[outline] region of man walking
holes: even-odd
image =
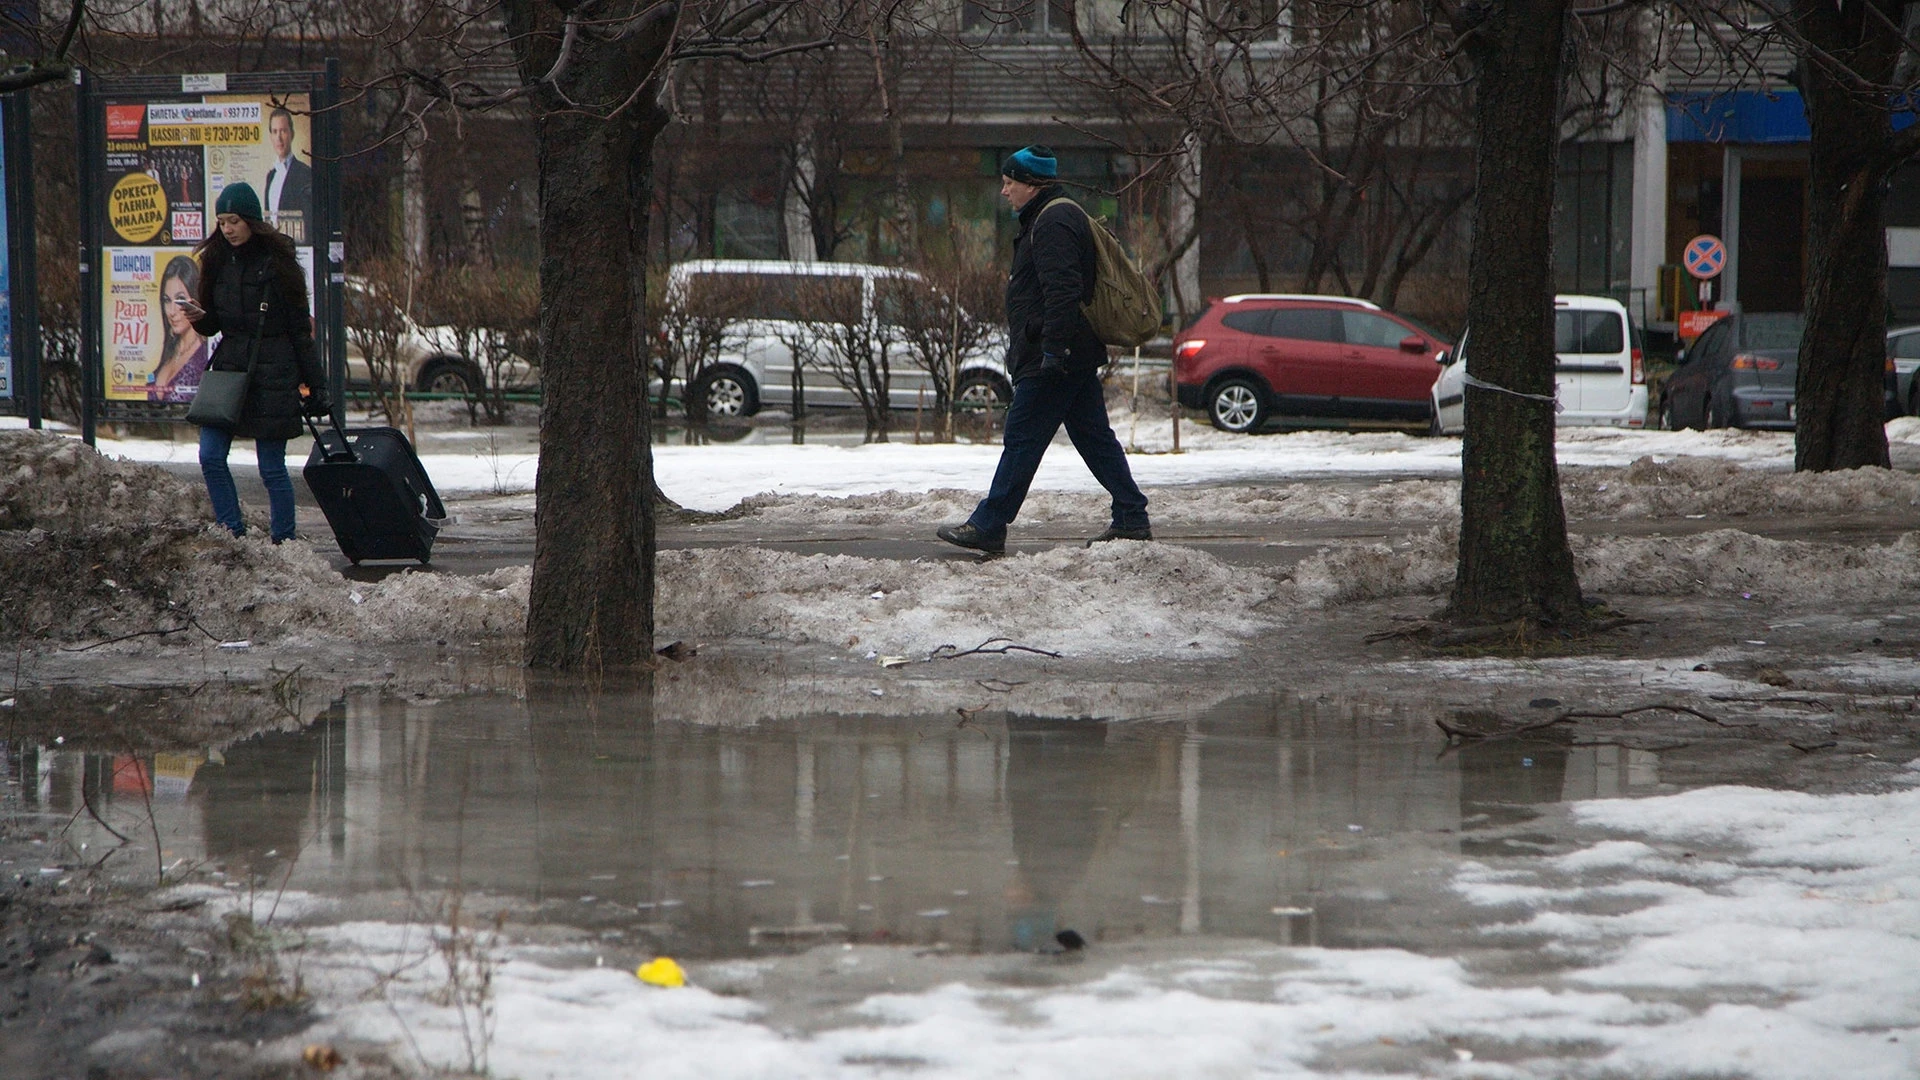
[[[1088,542],[1151,539],[1146,498],[1132,478],[1125,454],[1110,426],[1098,370],[1107,360],[1106,349],[1080,309],[1094,294],[1096,259],[1090,219],[1057,182],[1057,160],[1049,148],[1031,145],[1011,155],[1002,166],[1002,193],[1021,221],[1006,291],[1009,343],[1006,365],[1015,389],[1004,427],[1003,451],[988,493],[964,524],[940,526],[936,535],[951,544],[988,553],[1004,552],[1006,528],[1015,519],[1050,442],[1063,423],[1076,450],[1113,500],[1111,526]]]

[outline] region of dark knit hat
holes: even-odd
[[[1008,157],[1002,166],[1001,174],[1018,182],[1036,186],[1044,186],[1054,183],[1057,178],[1057,160],[1051,149],[1041,145],[1032,145],[1017,151]]]
[[[251,221],[263,220],[262,204],[255,190],[246,182],[235,182],[224,187],[216,202],[216,215],[232,213]]]

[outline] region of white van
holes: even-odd
[[[1603,426],[1644,429],[1647,421],[1648,399],[1638,327],[1633,327],[1623,304],[1611,298],[1585,295],[1557,295],[1555,301],[1556,397],[1561,410],[1555,416],[1558,426]],[[1436,434],[1457,434],[1464,430],[1464,375],[1471,362],[1471,326],[1455,350],[1445,356],[1432,390],[1433,430]]]
[[[910,355],[899,333],[884,333],[888,305],[886,281],[920,282],[919,274],[897,267],[850,263],[749,260],[695,260],[672,266],[667,284],[681,302],[698,309],[704,297],[724,297],[731,321],[718,355],[693,374],[686,397],[690,414],[703,402],[708,416],[745,417],[765,408],[792,409],[794,368],[792,342],[825,341],[830,322],[854,310],[888,340],[889,400],[894,409],[932,408],[934,401],[931,379]],[[1013,398],[1004,365],[1005,337],[1000,331],[960,361],[955,398],[962,408],[1004,407]],[[802,369],[804,402],[808,409],[858,407],[857,397],[828,372],[809,365]]]

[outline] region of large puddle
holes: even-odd
[[[831,717],[741,728],[655,721],[642,704],[611,695],[540,705],[505,694],[425,702],[349,697],[304,731],[266,733],[208,752],[118,756],[13,744],[0,761],[7,810],[66,825],[65,864],[81,866],[123,846],[110,868],[152,879],[155,831],[171,874],[257,891],[292,890],[365,902],[457,890],[502,902],[518,921],[564,925],[694,958],[756,955],[830,941],[898,942],[986,951],[1049,948],[1063,930],[1097,941],[1200,933],[1314,945],[1376,944],[1412,890],[1441,887],[1433,867],[1468,857],[1539,850],[1520,828],[1541,803],[1659,791],[1657,755],[1616,747],[1514,741],[1448,750],[1425,713],[1392,706],[1280,696],[1243,699],[1192,717],[1116,722],[982,713],[963,720]]]

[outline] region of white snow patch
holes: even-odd
[[[1830,797],[1723,787],[1669,797],[1574,804],[1574,819],[1603,835],[1572,855],[1462,864],[1455,877],[1461,894],[1512,915],[1489,934],[1542,944],[1545,969],[1478,971],[1470,962],[1388,948],[1336,950],[1192,939],[1095,951],[1083,969],[1048,965],[1048,986],[1011,985],[997,974],[1037,960],[910,956],[905,949],[827,947],[789,962],[827,982],[847,963],[910,965],[928,988],[793,1001],[807,1022],[770,1024],[765,980],[743,977],[741,961],[692,966],[692,988],[658,991],[613,968],[570,966],[555,952],[501,947],[492,989],[497,1021],[484,1051],[493,1075],[528,1080],[630,1076],[639,1062],[650,1076],[709,1078],[879,1076],[941,1077],[1456,1076],[1672,1080],[1720,1074],[1764,1080],[1907,1080],[1920,1068],[1920,790]],[[468,1068],[476,1014],[445,1005],[448,976],[423,929],[358,923],[315,932],[304,970],[323,1003],[323,1020],[307,1038],[382,1042],[435,1068]]]

